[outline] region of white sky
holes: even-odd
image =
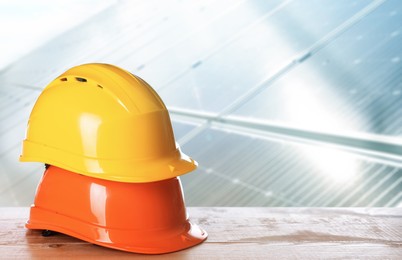
[[[35,0],[0,0],[0,71],[11,63],[17,60],[34,49],[44,44],[51,39],[71,28],[79,24],[95,14],[116,2],[116,0]]]

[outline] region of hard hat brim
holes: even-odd
[[[38,207],[32,206],[30,219],[25,225],[27,229],[50,230],[71,236],[87,242],[110,248],[129,252],[145,254],[161,254],[179,251],[196,245],[202,243],[207,237],[207,232],[195,224],[188,221],[186,225],[180,230],[169,230],[164,232],[171,232],[174,234],[166,235],[156,234],[154,239],[146,239],[147,246],[136,245],[140,239],[144,244],[143,237],[138,237],[138,232],[129,230],[109,229],[90,224],[52,212],[44,210]],[[118,237],[123,237],[127,238],[127,243],[117,243],[113,241],[109,241],[102,236],[110,233]],[[93,233],[99,236],[96,240],[83,235],[83,233],[89,234]],[[67,226],[80,230],[79,234]],[[35,220],[40,218],[40,222]],[[61,227],[60,223],[63,223]]]
[[[177,147],[176,151],[165,158],[160,158],[140,161],[127,159],[113,160],[85,157],[48,146],[27,140],[23,141],[23,152],[19,159],[22,162],[41,162],[52,165],[88,176],[113,181],[135,183],[141,183],[159,181],[183,175],[196,169],[198,165],[197,162],[185,154]],[[56,158],[63,158],[63,161],[54,160]],[[79,166],[79,168],[73,168],[72,165]],[[67,162],[75,162],[73,163],[65,163]]]

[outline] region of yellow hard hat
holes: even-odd
[[[197,162],[181,152],[175,141],[170,119],[168,112],[163,102],[155,91],[142,79],[118,67],[105,64],[85,64],[70,69],[50,83],[43,91],[39,97],[31,113],[21,155],[19,161],[35,161],[53,165],[89,176],[109,180],[124,182],[151,182],[175,177],[189,172],[197,168]]]

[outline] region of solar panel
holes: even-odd
[[[313,0],[303,1],[240,1],[145,1],[120,1],[86,20],[79,26],[64,32],[41,47],[32,51],[0,72],[0,206],[28,206],[32,201],[43,167],[41,163],[19,163],[18,159],[29,113],[41,90],[53,79],[71,66],[88,62],[107,62],[123,67],[145,79],[156,89],[170,110],[175,136],[185,153],[199,161],[199,170],[181,177],[188,206],[400,206],[402,201],[402,75],[402,16],[402,4],[399,0],[348,1]]]

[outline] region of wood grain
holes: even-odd
[[[60,234],[50,237],[42,237],[39,231],[25,230],[24,224],[29,214],[29,208],[0,208],[0,259],[40,259],[71,258],[122,259],[126,258],[185,259],[337,259],[402,259],[402,208],[213,208],[188,208],[192,221],[199,224],[209,232],[208,240],[202,244],[189,249],[169,254],[152,256],[129,253],[100,247]]]

